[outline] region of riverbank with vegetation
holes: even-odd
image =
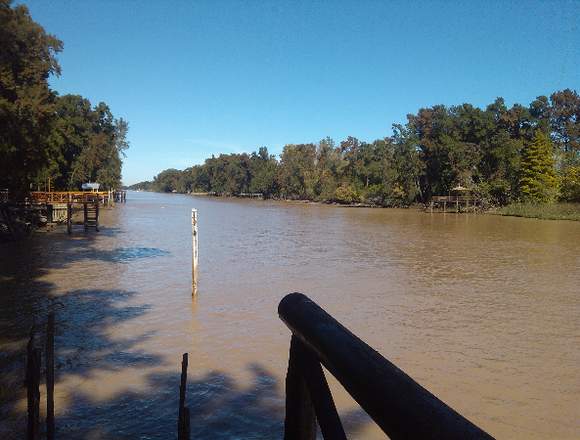
[[[565,203],[543,204],[519,203],[515,203],[489,212],[492,214],[540,219],[551,220],[567,220],[580,221],[580,203]]]
[[[499,207],[521,202],[540,204],[580,202],[580,97],[575,90],[565,89],[546,96],[539,96],[528,105],[515,104],[509,108],[501,97],[482,109],[467,103],[449,107],[442,105],[419,109],[418,113],[408,115],[406,125],[394,124],[392,135],[368,143],[351,136],[338,143],[329,137],[314,143],[285,145],[279,157],[270,153],[266,146],[251,153],[220,154],[183,170],[169,169],[162,171],[151,181],[137,183],[128,188],[135,189],[182,193],[199,192],[236,196],[259,193],[266,198],[306,200],[349,205],[358,203],[388,207],[405,207],[416,203],[427,204],[433,196],[446,196],[459,187],[477,199],[481,205]]]

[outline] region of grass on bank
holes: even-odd
[[[580,203],[562,203],[544,204],[522,203],[514,203],[494,211],[494,214],[510,216],[555,220],[571,220],[580,221]]]

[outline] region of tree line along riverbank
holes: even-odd
[[[470,104],[452,106],[436,105],[408,115],[406,124],[393,124],[392,135],[367,143],[351,136],[338,143],[329,137],[314,143],[285,145],[278,159],[265,146],[251,153],[220,154],[183,170],[169,169],[162,171],[152,180],[131,185],[129,189],[186,193],[195,192],[237,196],[256,193],[272,198],[392,207],[403,207],[428,203],[434,195],[446,195],[458,187],[469,190],[484,206],[497,208],[496,213],[538,216],[545,218],[558,217],[558,212],[579,211],[580,190],[580,98],[576,90],[566,89],[544,96],[539,96],[528,105],[514,104],[509,108],[502,97],[482,109]]]

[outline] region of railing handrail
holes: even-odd
[[[295,336],[305,344],[316,356],[323,365],[333,374],[349,393],[390,438],[488,439],[492,437],[436,397],[342,325],[315,303],[301,293],[291,293],[282,299],[278,308],[279,315]]]

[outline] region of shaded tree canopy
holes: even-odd
[[[54,189],[80,189],[80,184],[85,181],[99,181],[106,189],[120,186],[122,158],[128,146],[127,138],[128,124],[122,119],[115,119],[107,105],[102,103],[92,107],[89,101],[78,95],[66,95],[61,97],[49,87],[48,78],[52,75],[60,75],[60,68],[56,56],[63,48],[63,43],[54,36],[46,33],[42,26],[33,21],[25,5],[13,6],[11,0],[0,0],[0,157],[0,188],[8,188],[16,194],[24,194],[33,187],[44,186],[50,178]]]

